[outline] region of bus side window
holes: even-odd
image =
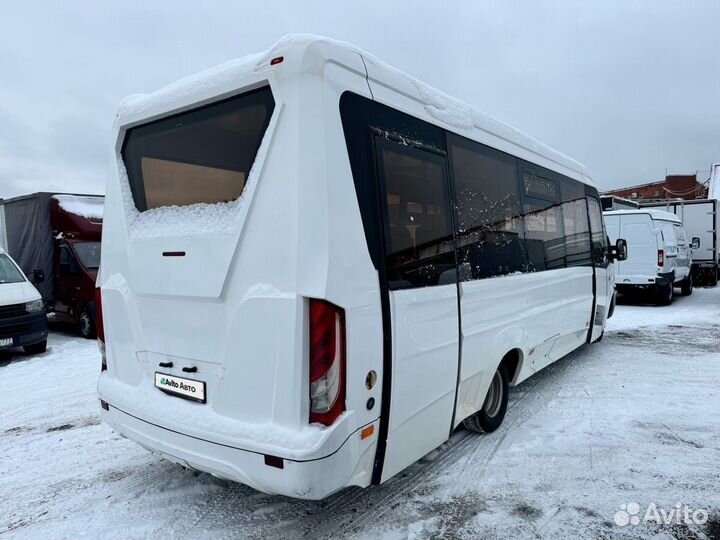
[[[457,274],[445,158],[440,155],[377,138],[376,143],[379,162],[380,178],[385,190],[385,222],[386,266],[387,278],[390,289],[398,289],[455,283]]]
[[[587,197],[591,231],[593,263],[597,266],[604,266],[608,261],[606,255],[608,246],[606,233],[605,233],[599,201],[593,197]]]
[[[448,134],[448,141],[458,217],[457,232],[458,264],[468,270],[461,272],[461,280],[473,280],[497,276],[522,271],[525,265],[525,258],[521,235],[521,211],[516,159],[501,152],[452,134]]]
[[[556,180],[557,174],[542,169],[531,164],[524,164],[522,172],[524,221],[525,225],[525,244],[527,248],[530,270],[537,271],[557,269],[566,267],[565,235],[561,210],[558,184]]]
[[[587,206],[585,199],[585,185],[575,180],[565,177],[561,177],[561,206],[565,235],[566,262],[568,267],[579,266],[591,266],[593,262],[590,244],[590,235]]]

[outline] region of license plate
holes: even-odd
[[[183,378],[156,372],[155,375],[155,386],[162,391],[175,396],[203,403],[206,403],[205,388],[205,382]]]
[[[13,338],[11,337],[9,338],[0,338],[0,347],[8,347],[13,345]]]

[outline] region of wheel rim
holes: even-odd
[[[80,318],[80,328],[81,334],[86,337],[89,333],[90,329],[90,322],[89,318],[87,314],[83,313]]]
[[[495,373],[488,392],[483,408],[484,412],[490,417],[495,417],[500,410],[502,404],[503,394],[503,390],[502,381],[499,370],[495,372]]]

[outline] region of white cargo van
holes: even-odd
[[[17,263],[0,247],[0,350],[22,347],[29,354],[35,354],[45,352],[47,345],[47,319],[44,303],[39,292],[23,273]],[[39,270],[35,278],[41,282],[43,278]]]
[[[628,250],[628,259],[615,264],[615,287],[621,293],[636,290],[651,290],[659,304],[666,305],[672,302],[675,287],[680,287],[684,295],[691,295],[693,287],[690,248],[680,219],[672,213],[651,209],[640,209],[605,212],[604,217],[610,239],[624,238],[627,242]]]
[[[269,492],[316,500],[349,485],[364,486],[383,482],[444,442],[460,423],[476,431],[494,431],[505,416],[509,388],[577,348],[601,338],[614,296],[612,262],[624,254],[623,241],[609,247],[597,191],[580,164],[348,45],[312,37],[290,37],[277,44],[271,51],[220,66],[145,96],[134,96],[121,105],[115,124],[114,166],[107,185],[98,302],[98,334],[104,354],[98,387],[103,419],[121,434],[175,462]]]

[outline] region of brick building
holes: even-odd
[[[707,186],[698,181],[697,175],[669,175],[662,181],[622,188],[605,192],[603,195],[611,195],[631,199],[653,200],[678,199],[691,200],[705,198],[707,195]]]

